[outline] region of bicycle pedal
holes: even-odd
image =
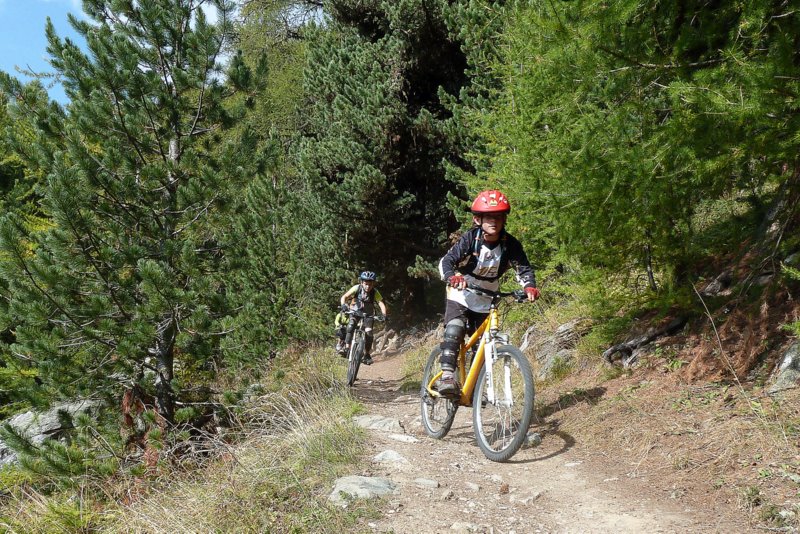
[[[461,396],[461,392],[460,388],[455,390],[449,389],[444,390],[446,391],[437,391],[439,397],[445,399],[453,401],[458,401]]]

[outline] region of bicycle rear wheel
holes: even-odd
[[[473,395],[473,425],[478,444],[485,456],[492,461],[501,462],[507,461],[523,444],[531,421],[534,405],[534,382],[529,361],[516,347],[506,345],[497,347],[497,356],[492,365],[492,383],[494,394],[494,402],[488,402],[487,392],[489,384],[486,374],[486,366],[481,371]]]
[[[356,379],[364,349],[364,339],[363,334],[359,331],[355,331],[351,344],[349,358],[347,376],[347,385],[352,387]]]
[[[441,372],[440,360],[441,348],[435,348],[430,355],[424,369],[420,392],[421,412],[423,426],[427,435],[436,439],[442,439],[449,431],[453,423],[458,406],[458,404],[447,398],[431,396],[427,390],[427,386],[433,377]]]

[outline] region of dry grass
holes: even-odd
[[[120,509],[110,531],[151,532],[246,531],[309,531],[328,532],[339,531],[352,524],[354,516],[326,504],[325,499],[330,480],[342,473],[359,457],[363,443],[361,434],[348,417],[354,410],[352,400],[344,393],[317,392],[312,396],[292,399],[273,394],[263,397],[250,415],[254,424],[246,439],[212,467]]]
[[[603,381],[599,372],[587,372],[570,377],[556,386],[540,391],[539,412],[545,422],[570,435],[582,447],[599,456],[613,458],[627,467],[627,477],[659,481],[652,491],[665,493],[661,498],[684,499],[687,504],[717,511],[737,508],[755,524],[770,528],[797,528],[800,524],[795,513],[800,497],[800,391],[794,390],[779,400],[764,396],[760,390],[722,383],[682,384],[675,374],[669,374],[662,368],[639,368],[631,375]]]
[[[327,499],[334,478],[350,471],[362,455],[365,434],[352,423],[352,416],[361,409],[343,386],[342,367],[333,365],[329,352],[311,350],[287,356],[280,377],[281,389],[251,400],[238,414],[243,429],[232,443],[219,440],[206,446],[205,454],[213,450],[211,458],[184,459],[181,464],[162,465],[145,477],[132,475],[103,481],[103,486],[88,493],[106,497],[92,499],[82,494],[45,494],[22,488],[6,496],[0,508],[0,531],[21,532],[78,532],[82,531],[133,532],[333,532],[352,531],[360,518],[374,513],[370,504],[357,502],[345,509],[329,505]]]

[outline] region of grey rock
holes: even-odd
[[[329,496],[329,500],[335,504],[341,506],[346,506],[349,501],[355,499],[370,499],[396,493],[398,491],[397,486],[392,480],[380,477],[348,476],[336,480],[333,490]]]
[[[781,362],[777,369],[774,371],[772,377],[773,383],[766,392],[770,395],[774,395],[786,390],[796,388],[800,382],[800,342],[797,342],[790,346],[781,358]]]
[[[585,318],[578,318],[559,326],[554,334],[555,342],[559,349],[574,349],[580,340],[584,335],[588,334],[591,329],[592,321]]]
[[[520,351],[524,352],[533,346],[541,335],[539,328],[535,324],[534,326],[529,327],[523,335],[521,343],[519,347]]]
[[[536,492],[532,494],[525,494],[521,495],[513,494],[510,496],[509,501],[513,504],[517,504],[521,505],[526,506],[539,499],[541,492]]]
[[[591,330],[592,324],[591,320],[583,318],[578,318],[558,326],[553,334],[547,335],[536,325],[529,328],[525,333],[520,347],[522,351],[530,349],[534,354],[537,364],[537,376],[540,380],[549,378],[557,365],[568,363],[574,359],[576,347],[581,338]]]
[[[407,443],[417,443],[420,441],[413,436],[408,435],[404,434],[390,434],[386,437],[395,441]]]
[[[568,349],[561,349],[554,353],[545,353],[541,355],[537,355],[537,359],[539,362],[537,373],[538,378],[543,380],[546,379],[552,375],[555,368],[559,366],[570,365],[573,360],[576,353],[574,350]]]
[[[64,431],[70,428],[64,426],[60,413],[65,413],[72,417],[84,412],[89,412],[100,404],[99,401],[85,399],[60,403],[45,412],[29,411],[15,416],[5,422],[21,434],[26,437],[35,445],[40,445],[49,439],[58,439]],[[17,462],[17,457],[13,450],[0,439],[0,466]]]
[[[387,450],[380,453],[373,458],[373,461],[380,463],[390,463],[407,464],[408,460],[396,451],[392,450]]]
[[[404,431],[398,420],[381,416],[373,415],[363,415],[354,417],[354,422],[359,426],[363,428],[402,434]]]
[[[400,344],[400,340],[398,336],[393,336],[395,337],[390,338],[384,347],[382,352],[391,353],[397,351]]]
[[[767,272],[762,274],[761,274],[755,279],[754,283],[759,286],[768,285],[774,279],[775,273],[773,272]]]
[[[252,401],[265,394],[266,390],[263,384],[255,383],[248,386],[243,394],[243,401],[248,402]]]
[[[425,489],[435,489],[440,486],[439,482],[434,480],[423,478],[418,478],[414,480],[414,483],[417,487]]]
[[[395,331],[390,329],[379,333],[375,336],[374,345],[375,349],[373,350],[378,353],[382,353],[387,351],[389,343],[391,339],[396,339],[397,335]]]
[[[529,432],[526,436],[523,446],[527,448],[532,448],[541,445],[542,441],[542,435],[536,432]]]
[[[796,512],[792,510],[788,509],[781,509],[778,513],[780,517],[787,521],[795,520],[796,516]]]
[[[731,273],[726,271],[717,276],[717,277],[706,285],[700,292],[701,295],[707,297],[713,297],[721,294],[731,285],[732,279]]]

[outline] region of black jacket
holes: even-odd
[[[454,244],[440,261],[440,274],[445,281],[457,271],[466,276],[482,280],[488,279],[474,275],[473,271],[477,263],[477,256],[483,244],[482,230],[478,227],[474,227],[462,235],[460,239]],[[536,286],[535,275],[521,244],[516,238],[503,231],[499,245],[502,249],[499,268],[498,278],[503,275],[511,266],[516,272],[518,281],[524,288]]]

